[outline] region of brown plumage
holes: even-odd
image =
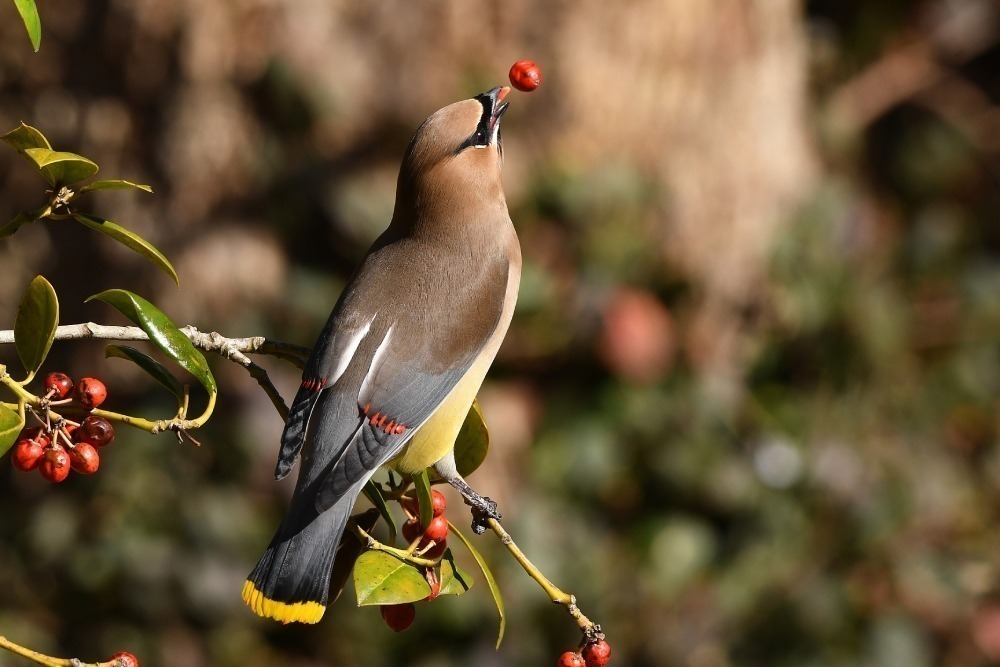
[[[496,509],[468,488],[455,469],[452,453],[456,436],[510,323],[519,282],[520,250],[499,179],[503,153],[498,134],[507,88],[498,88],[437,111],[418,128],[405,154],[398,179],[395,209],[389,227],[375,242],[338,301],[313,350],[283,433],[276,477],[286,476],[301,451],[301,467],[290,507],[271,544],[244,586],[243,597],[255,613],[284,621],[318,622],[325,608],[334,553],[358,493],[379,466],[389,463],[402,472],[415,472],[431,465],[486,513]]]

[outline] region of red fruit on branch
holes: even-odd
[[[38,466],[39,471],[43,478],[51,482],[56,483],[64,481],[69,474],[71,467],[71,462],[68,454],[61,446],[53,445],[46,449],[42,457]]]
[[[77,385],[76,397],[83,408],[90,410],[98,407],[103,403],[107,396],[107,389],[103,382],[95,378],[82,378]]]
[[[140,667],[139,661],[133,654],[126,652],[119,652],[110,657],[108,662],[112,662],[113,667]]]
[[[509,72],[509,79],[512,85],[517,89],[523,92],[530,92],[538,88],[541,83],[541,74],[540,67],[532,61],[528,60],[519,60],[511,68]]]
[[[602,639],[587,645],[582,652],[586,667],[605,667],[610,660],[611,652],[610,646],[606,641]]]
[[[88,475],[96,472],[100,464],[99,455],[95,447],[89,443],[85,442],[81,442],[76,444],[74,448],[69,451],[69,455],[72,469],[79,473]]]
[[[33,470],[37,467],[39,462],[45,451],[45,446],[37,440],[33,439],[21,439],[16,443],[11,457],[12,465],[18,470],[25,472]]]
[[[409,628],[412,624],[415,618],[415,606],[411,603],[405,603],[394,605],[386,605],[380,606],[380,613],[387,626],[396,632],[401,632]]]
[[[113,441],[115,434],[113,425],[106,419],[93,415],[88,415],[81,423],[79,428],[75,434],[75,441],[80,442],[87,442],[95,446],[100,447],[104,446]]]
[[[402,527],[402,534],[407,543],[411,543],[422,535],[422,531],[418,520],[414,519],[404,523]]]
[[[584,659],[580,653],[567,651],[560,656],[558,663],[558,667],[585,667],[586,664]]]
[[[70,377],[63,373],[58,372],[48,373],[44,380],[44,388],[47,396],[51,398],[62,399],[66,397],[72,391],[74,384]]]
[[[431,589],[431,593],[425,599],[428,601],[432,600],[439,596],[441,588],[440,568],[429,568],[425,570],[425,578]]]
[[[432,509],[434,517],[439,517],[444,515],[447,506],[447,502],[444,496],[439,491],[435,490],[432,493]]]
[[[435,516],[432,520],[423,534],[423,540],[425,543],[434,542],[440,542],[446,539],[449,529],[447,520],[442,516]]]

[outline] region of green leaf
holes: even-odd
[[[148,334],[152,342],[168,356],[196,377],[210,394],[217,393],[217,385],[204,356],[166,315],[152,304],[136,294],[120,289],[111,289],[90,297],[86,301],[97,299],[114,307]]]
[[[49,148],[27,148],[20,152],[32,162],[44,178],[53,186],[71,185],[94,175],[99,169],[98,165],[85,157],[73,153],[54,151]]]
[[[394,545],[398,529],[393,515],[389,509],[387,504],[377,484],[370,479],[363,488],[366,497],[370,500],[381,517],[384,518],[388,526],[390,534],[388,543]]]
[[[129,181],[117,179],[108,179],[104,180],[98,180],[90,183],[78,189],[77,192],[81,193],[93,191],[104,190],[137,189],[150,193],[153,192],[152,188],[148,185],[134,183]]]
[[[440,574],[441,584],[440,595],[460,595],[469,590],[473,584],[473,580],[470,574],[459,568],[454,561],[454,555],[449,547],[443,555],[440,567]]]
[[[457,437],[454,452],[457,470],[461,476],[467,477],[477,469],[484,461],[488,453],[490,436],[477,399],[473,403]]]
[[[338,599],[351,575],[356,560],[367,547],[353,531],[348,527],[343,536],[335,554],[335,559],[331,575],[330,592],[328,606]],[[363,513],[352,516],[350,521],[370,534],[377,522],[380,516],[377,510],[370,509]]]
[[[45,136],[37,129],[22,122],[20,126],[0,137],[6,143],[19,152],[29,148],[43,148],[51,150],[51,146]]]
[[[453,524],[449,521],[450,532],[456,535],[462,542],[470,552],[481,570],[492,595],[499,614],[499,632],[496,647],[499,648],[505,632],[505,627],[506,621],[503,601],[499,588],[491,571],[480,553],[475,548],[466,536]]]
[[[432,494],[427,469],[413,475],[413,480],[417,496],[419,513],[420,526],[425,529],[429,526],[433,517]]]
[[[0,456],[7,452],[16,441],[17,437],[24,425],[24,421],[19,413],[0,403]]]
[[[20,302],[14,324],[15,346],[19,357],[30,377],[33,377],[44,361],[52,345],[59,318],[59,306],[56,294],[50,283],[43,277],[39,275],[31,281]]]
[[[174,280],[175,284],[179,285],[179,278],[171,263],[155,246],[136,234],[110,221],[88,214],[73,214],[74,219],[88,227],[100,232],[132,249],[159,267]]]
[[[25,26],[34,51],[36,52],[40,49],[41,31],[41,24],[36,5],[34,0],[13,0]]]
[[[422,570],[382,551],[369,550],[362,554],[355,563],[353,574],[358,606],[393,604],[419,601],[430,595],[431,591]]]
[[[179,381],[160,363],[140,350],[129,346],[112,344],[106,347],[105,354],[106,358],[115,357],[130,360],[148,373],[160,384],[176,396],[179,400],[183,400],[183,389]]]

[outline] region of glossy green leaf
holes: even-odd
[[[41,23],[36,4],[34,0],[13,0],[24,24],[34,51],[36,52],[40,49],[41,31]]]
[[[98,165],[85,157],[69,152],[54,151],[49,148],[27,148],[20,152],[33,163],[41,174],[51,185],[56,186],[70,185],[93,176],[99,169]]]
[[[425,469],[414,475],[413,478],[418,505],[420,526],[424,528],[428,527],[433,517],[432,496],[431,488],[427,470]]]
[[[0,456],[7,452],[16,441],[17,437],[24,425],[24,421],[18,412],[0,403]]]
[[[470,589],[473,584],[473,579],[470,574],[459,568],[454,561],[454,557],[449,547],[443,555],[440,567],[440,571],[441,587],[439,595],[461,595]]]
[[[378,485],[370,479],[363,488],[363,492],[372,503],[379,514],[386,522],[388,526],[390,534],[388,543],[391,544],[395,543],[396,537],[398,531],[395,518],[391,512],[382,494]]]
[[[455,459],[457,470],[461,476],[467,477],[480,467],[486,458],[489,450],[489,430],[484,420],[478,400],[474,401],[456,439],[455,448]]]
[[[179,400],[183,400],[183,388],[179,381],[160,363],[140,350],[129,346],[113,344],[107,346],[105,350],[106,359],[114,357],[130,360],[144,370],[160,384],[176,396]]]
[[[482,556],[465,535],[453,524],[449,521],[450,532],[459,538],[470,552],[477,563],[486,581],[491,593],[498,611],[499,617],[499,629],[496,647],[499,648],[503,638],[505,631],[506,620],[503,601],[499,588],[490,569]]]
[[[56,294],[50,283],[43,276],[36,276],[29,285],[20,302],[14,324],[15,349],[30,378],[39,369],[47,356],[53,342],[59,318],[59,306]]]
[[[431,590],[421,569],[406,563],[384,552],[369,550],[359,556],[355,563],[353,574],[358,606],[393,604],[419,601],[430,595]]]
[[[163,270],[179,285],[179,278],[173,266],[161,252],[150,243],[136,234],[110,221],[88,214],[73,214],[74,219],[88,227],[100,232],[137,252]]]
[[[22,122],[20,126],[0,137],[6,143],[19,152],[23,151],[30,148],[40,148],[51,149],[51,146],[45,136],[37,129]]]
[[[150,302],[131,292],[119,289],[111,289],[90,297],[86,300],[98,299],[114,307],[148,334],[150,338],[164,353],[197,378],[210,394],[217,392],[216,383],[204,356],[166,315]]]
[[[352,573],[356,560],[368,546],[348,527],[343,536],[335,554],[335,559],[331,575],[330,592],[328,605],[336,601],[339,597]],[[365,512],[352,516],[350,521],[370,534],[377,523],[380,516],[377,510],[370,509]]]
[[[138,189],[149,193],[153,192],[152,188],[148,185],[134,183],[129,181],[117,179],[108,179],[104,180],[98,180],[90,183],[78,189],[77,193],[83,193],[92,191],[105,190]]]

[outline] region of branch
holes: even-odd
[[[217,354],[244,367],[263,389],[282,418],[287,418],[288,408],[264,369],[250,359],[246,354],[260,354],[273,356],[288,362],[299,368],[303,368],[309,354],[308,348],[266,338],[262,336],[241,338],[227,338],[216,332],[204,333],[190,325],[180,329],[192,342],[195,346],[203,351]],[[123,341],[148,341],[149,337],[142,329],[132,326],[107,326],[90,322],[79,324],[58,326],[56,330],[55,340],[72,340],[93,339]],[[14,343],[14,332],[10,330],[0,331],[0,344]]]
[[[529,576],[535,580],[543,589],[552,602],[562,605],[576,622],[581,629],[587,642],[603,638],[601,627],[583,614],[577,605],[575,596],[559,589],[532,564],[499,522],[490,517],[487,522],[491,529],[500,539],[502,543],[519,563]]]
[[[4,649],[46,667],[114,667],[120,663],[116,660],[112,660],[96,663],[86,663],[76,658],[56,658],[42,654],[19,645],[7,639],[6,637],[0,636],[0,649]]]

